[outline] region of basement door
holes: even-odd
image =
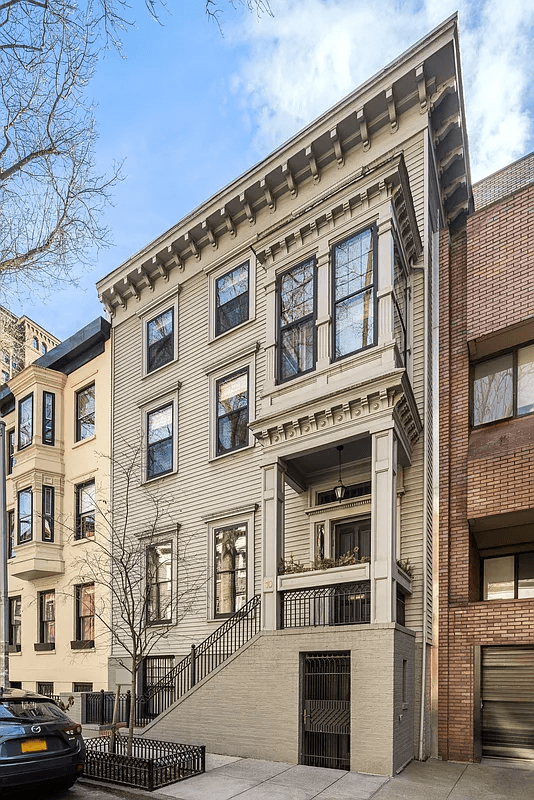
[[[487,757],[534,760],[534,646],[492,646],[482,648],[482,684],[481,688],[482,718],[482,756]]]
[[[350,770],[350,653],[312,653],[302,655],[301,692],[301,738],[299,763],[305,765]]]

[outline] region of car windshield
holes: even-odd
[[[54,704],[43,700],[19,699],[2,699],[0,702],[0,721],[6,721],[15,719],[33,722],[37,720],[41,722],[52,721],[64,721],[69,718]]]

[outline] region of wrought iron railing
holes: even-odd
[[[370,623],[370,581],[356,583],[339,584],[332,586],[318,587],[295,590],[289,590],[281,592],[281,628],[327,626],[361,624]]]
[[[191,647],[191,652],[186,656],[156,684],[140,697],[136,714],[136,724],[146,724],[160,714],[231,656],[260,631],[260,608],[261,598],[257,594],[246,605],[230,617],[212,634],[199,645]]]
[[[190,745],[136,738],[133,739],[132,756],[127,756],[127,737],[119,736],[115,742],[114,752],[110,752],[110,744],[107,738],[100,737],[86,740],[86,756],[84,770],[85,775],[94,779],[140,788],[151,791],[192,776],[202,774],[205,769],[205,746]]]

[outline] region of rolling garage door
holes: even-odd
[[[482,756],[489,757],[524,759],[534,760],[534,647],[486,647],[482,649],[482,685],[481,689],[482,711]]]

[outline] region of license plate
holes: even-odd
[[[21,742],[21,752],[23,753],[43,751],[47,750],[47,744],[46,740],[42,739],[31,739],[26,741]]]

